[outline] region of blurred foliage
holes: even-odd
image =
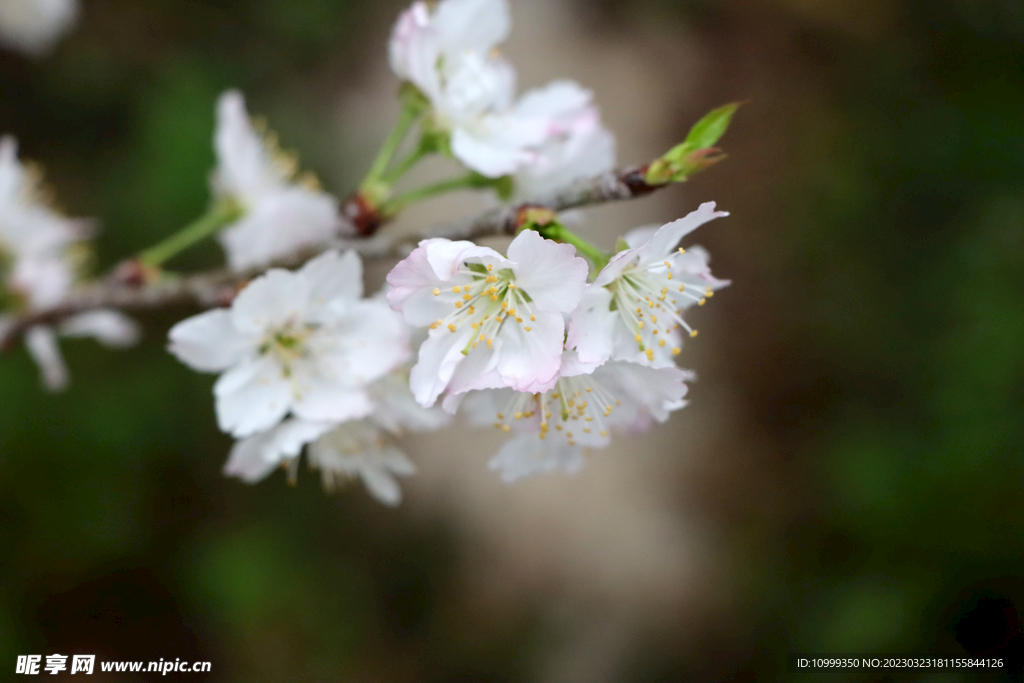
[[[1021,680],[1024,503],[1024,9],[1006,0],[872,2],[880,20],[853,18],[835,2],[751,5],[725,0],[594,3],[588,10],[610,31],[626,31],[639,16],[655,17],[665,31],[688,26],[719,36],[755,26],[764,14],[792,30],[801,59],[821,84],[792,143],[796,163],[772,179],[790,261],[771,264],[772,329],[775,360],[740,380],[760,427],[778,446],[773,467],[786,492],[782,531],[761,520],[745,520],[732,527],[744,623],[697,646],[653,643],[636,657],[633,681],[782,680],[785,652],[967,652],[1007,658],[1009,671],[946,676],[848,674],[820,680]],[[230,445],[212,421],[210,378],[183,371],[162,349],[162,333],[184,310],[149,317],[150,342],[124,354],[99,353],[86,342],[65,344],[75,384],[64,396],[45,396],[23,351],[5,356],[0,369],[0,663],[24,653],[93,652],[108,660],[176,656],[214,661],[214,680],[526,681],[543,632],[530,598],[514,614],[472,604],[462,585],[460,545],[442,523],[383,512],[363,494],[323,497],[310,476],[293,492],[278,475],[260,488],[222,479],[219,457]],[[98,266],[105,267],[199,215],[206,206],[214,98],[226,87],[239,87],[330,188],[349,173],[315,131],[331,129],[331,96],[361,64],[383,59],[382,40],[400,4],[320,0],[182,1],[91,0],[79,29],[39,64],[0,51],[0,131],[17,133],[25,156],[40,160],[69,214],[103,217]],[[219,259],[213,245],[181,266],[202,267]]]

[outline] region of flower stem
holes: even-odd
[[[384,174],[381,181],[389,185],[394,184],[421,160],[431,151],[427,146],[420,144],[412,153],[400,162],[390,171]]]
[[[359,187],[363,189],[367,189],[377,184],[382,178],[394,154],[405,138],[409,130],[418,117],[420,112],[419,107],[404,104],[399,120],[385,141],[366,177]]]
[[[470,173],[465,175],[418,188],[387,201],[380,210],[384,216],[391,217],[397,214],[413,203],[456,190],[479,187],[481,183],[479,175]]]
[[[242,216],[243,212],[242,208],[234,201],[220,201],[208,213],[159,243],[141,252],[139,259],[143,264],[151,266],[158,266],[179,253],[210,236]]]
[[[538,231],[546,238],[573,245],[582,255],[592,262],[598,273],[610,262],[610,256],[595,246],[575,234],[559,223],[554,223],[547,226],[540,227]]]

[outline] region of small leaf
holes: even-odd
[[[727,130],[733,115],[741,103],[732,103],[718,108],[708,113],[692,127],[683,145],[689,147],[687,151],[696,150],[712,147],[718,142]]]
[[[692,175],[705,169],[724,159],[726,155],[714,146],[727,130],[733,115],[741,103],[733,103],[718,108],[710,112],[693,126],[684,142],[674,147],[661,157],[650,164],[645,174],[645,181],[651,185],[662,185],[672,182],[682,182]]]

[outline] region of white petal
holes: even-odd
[[[366,417],[372,412],[374,407],[366,391],[341,386],[323,377],[315,377],[302,382],[301,393],[292,403],[292,411],[299,419],[315,421],[332,421],[339,422]]]
[[[349,307],[337,331],[343,346],[325,356],[328,363],[335,372],[352,376],[362,386],[383,377],[409,359],[410,354],[408,329],[399,315],[382,302],[374,301],[361,301]]]
[[[728,216],[727,212],[715,211],[715,202],[707,202],[700,205],[698,209],[692,212],[685,217],[662,226],[653,236],[645,249],[645,257],[647,261],[659,261],[675,251],[680,241],[688,234],[702,225],[716,218]]]
[[[540,117],[556,120],[575,115],[589,106],[593,98],[593,93],[572,80],[559,80],[529,91],[522,96],[515,106],[516,113],[522,115]]]
[[[334,237],[339,221],[337,202],[331,196],[324,193],[311,191],[303,187],[284,187],[280,189],[267,191],[249,205],[243,217],[219,234],[218,238],[226,252],[229,265],[236,271],[265,265],[275,260],[293,255],[304,249],[324,244]]]
[[[434,272],[435,276],[444,282],[448,282],[456,278],[463,262],[469,259],[493,259],[498,262],[505,263],[506,259],[493,249],[486,247],[481,247],[469,241],[452,241],[440,239],[425,240],[427,260]]]
[[[487,177],[494,178],[512,174],[536,158],[536,153],[529,149],[543,141],[544,122],[534,122],[520,121],[506,116],[483,119],[477,127],[471,128],[460,127],[453,130],[451,137],[452,154],[467,167]]]
[[[435,408],[427,409],[421,407],[415,400],[409,387],[408,375],[404,372],[395,372],[386,376],[369,387],[369,391],[375,406],[372,421],[392,433],[398,433],[405,429],[420,431],[431,431],[441,428],[450,422],[448,416],[441,410]]]
[[[71,337],[93,337],[108,347],[121,348],[132,346],[138,342],[140,335],[139,326],[131,319],[118,311],[107,309],[101,309],[76,315],[64,321],[59,328],[60,335]]]
[[[397,506],[401,500],[401,490],[395,478],[385,470],[376,468],[361,468],[360,474],[366,488],[378,501],[390,506]]]
[[[526,331],[523,325],[504,324],[498,338],[502,341],[501,352],[496,370],[504,381],[505,385],[518,391],[535,393],[548,390],[557,379],[562,353],[564,337],[564,319],[562,314],[536,311],[536,321],[531,321],[531,331]]]
[[[262,333],[270,326],[281,325],[304,320],[312,288],[307,280],[295,273],[274,268],[253,281],[235,298],[231,311],[233,325],[240,331],[254,333]]]
[[[245,354],[253,350],[257,340],[250,335],[241,333],[234,327],[230,311],[223,309],[216,309],[194,316],[176,324],[169,332],[170,345],[169,349],[179,360],[197,370],[207,372],[221,371],[241,361]]]
[[[29,329],[25,336],[25,344],[28,351],[39,367],[43,384],[49,391],[59,391],[65,389],[69,382],[69,374],[58,345],[54,331],[50,327],[36,326]]]
[[[667,419],[669,411],[686,405],[682,400],[688,389],[686,382],[695,380],[695,376],[692,372],[673,367],[664,367],[656,368],[636,363],[614,362],[601,367],[600,371],[602,375],[615,383],[621,391],[640,404],[659,421]]]
[[[441,289],[446,296],[454,284],[460,285],[469,281],[469,276],[458,274],[465,257],[488,257],[504,262],[503,258],[493,250],[477,246],[469,241],[453,241],[437,238],[421,241],[419,245],[408,257],[397,264],[387,276],[387,283],[392,289],[387,292],[387,300],[392,309],[403,312],[407,323],[417,326],[426,326],[451,312],[453,305],[449,298],[433,296],[434,289]]]
[[[271,428],[279,423],[291,407],[292,391],[289,382],[282,375],[281,368],[269,358],[260,358],[254,361],[247,361],[230,369],[219,378],[214,387],[218,423],[221,429],[238,437],[245,437]]]
[[[433,12],[433,23],[447,52],[472,51],[486,53],[499,44],[507,39],[511,28],[511,18],[507,0],[442,0]]]
[[[454,334],[442,328],[432,331],[430,336],[420,347],[417,364],[410,371],[410,387],[418,403],[425,408],[433,405],[442,391],[446,388],[458,365],[465,357],[461,352],[473,335],[472,327],[465,325]]]
[[[342,255],[332,250],[324,253],[306,263],[299,272],[311,282],[311,300],[325,302],[337,299],[357,300],[363,296],[363,274],[361,261],[357,253],[351,250]]]
[[[298,420],[287,420],[274,428],[237,442],[232,449],[224,469],[224,474],[238,477],[249,483],[253,483],[264,478],[283,460],[297,457],[305,445],[315,440],[334,427],[334,423],[326,422],[310,422]]]
[[[570,313],[580,301],[584,290],[589,269],[585,260],[576,256],[576,250],[572,245],[560,244],[542,237],[534,230],[523,230],[508,247],[508,258],[515,264],[513,268],[516,278],[516,285],[529,294],[537,308],[546,311],[558,311],[562,313]]]
[[[383,463],[389,471],[402,476],[410,476],[416,473],[417,469],[412,461],[402,452],[395,448],[386,448],[381,451],[381,456]]]
[[[246,109],[243,95],[235,89],[222,94],[217,103],[217,125],[214,142],[219,163],[217,171],[216,183],[222,191],[248,198],[257,199],[265,193],[284,186],[285,175],[275,166],[267,153],[264,142],[254,129]]]
[[[501,388],[505,385],[505,381],[497,371],[498,362],[501,356],[503,343],[501,338],[496,338],[489,349],[486,345],[478,345],[476,349],[471,349],[468,354],[457,367],[447,387],[448,394],[457,395],[476,390]],[[449,407],[458,405],[446,401],[444,408],[450,415],[455,413]]]
[[[272,436],[268,433],[261,433],[238,441],[232,446],[228,460],[223,467],[223,475],[237,477],[250,484],[260,481],[268,476],[278,465],[279,461],[267,457],[268,446],[272,440]]]
[[[556,471],[572,474],[578,472],[585,463],[581,447],[569,445],[561,439],[549,438],[542,440],[535,435],[523,434],[516,436],[504,444],[497,454],[489,463],[490,469],[500,471],[503,480],[509,483],[533,474]]]
[[[586,290],[578,307],[573,311],[565,347],[576,350],[580,360],[585,363],[602,363],[612,356],[613,349],[613,334],[616,322],[620,316],[618,312],[610,310],[612,295],[607,288],[590,284]]]

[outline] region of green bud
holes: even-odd
[[[684,142],[674,147],[650,165],[645,176],[646,182],[651,185],[661,185],[673,182],[683,182],[690,176],[707,168],[724,159],[726,155],[714,146],[727,130],[733,115],[741,103],[733,103],[716,109],[708,113],[693,126]]]

